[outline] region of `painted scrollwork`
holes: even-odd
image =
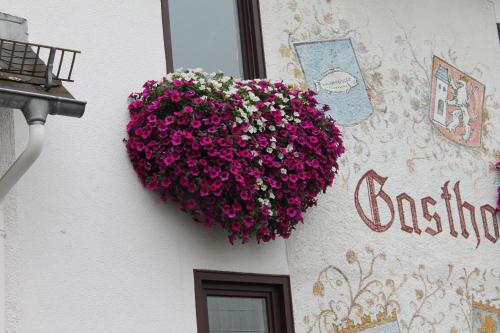
[[[342,131],[347,150],[357,157],[346,164],[341,158],[340,163],[344,165],[343,171],[339,175],[339,181],[341,185],[348,187],[350,176],[360,172],[363,165],[372,159],[376,159],[382,162],[387,161],[392,157],[390,152],[372,156],[368,143],[373,141],[388,142],[394,139],[392,132],[389,128],[391,123],[385,114],[387,110],[384,92],[383,77],[381,72],[382,60],[381,52],[377,53],[372,52],[363,41],[363,37],[359,28],[351,25],[347,20],[340,18],[334,10],[332,1],[320,1],[304,2],[301,6],[294,0],[287,0],[287,7],[292,13],[288,16],[292,18],[288,24],[288,28],[284,31],[287,35],[287,43],[279,46],[279,53],[284,60],[283,71],[295,80],[296,84],[306,89],[306,85],[300,65],[294,50],[294,43],[315,40],[343,39],[350,38],[354,47],[365,83],[368,95],[373,107],[374,111],[368,119],[354,126],[344,127]]]
[[[376,253],[370,248],[366,248],[363,255],[367,257],[367,264],[362,263],[366,260],[360,259],[358,253],[352,250],[346,251],[345,260],[350,269],[343,269],[337,266],[330,265],[321,270],[316,281],[313,286],[313,294],[318,298],[319,312],[311,317],[307,316],[304,319],[308,332],[339,332],[351,323],[363,322],[363,316],[370,314],[381,314],[385,317],[390,317],[392,313],[400,312],[400,303],[394,298],[407,280],[407,276],[403,276],[400,282],[396,282],[391,278],[383,280],[376,277],[375,272],[378,264],[386,259],[384,253]],[[348,276],[348,271],[356,272],[354,276]]]
[[[317,299],[318,309],[314,314],[305,316],[303,321],[308,333],[350,332],[349,327],[360,327],[368,323],[373,324],[372,318],[393,318],[398,321],[398,332],[403,333],[437,332],[464,333],[481,333],[482,326],[500,325],[500,317],[495,317],[500,308],[500,276],[493,269],[465,268],[456,270],[453,265],[449,264],[445,274],[431,271],[423,264],[418,265],[410,274],[387,274],[381,264],[387,260],[384,253],[377,253],[370,248],[366,248],[364,253],[358,253],[352,250],[346,252],[344,265],[330,265],[322,269],[312,287],[312,294]],[[399,258],[394,258],[392,264],[401,265]],[[486,319],[491,312],[494,319]],[[390,276],[384,280],[384,275]]]

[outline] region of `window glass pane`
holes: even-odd
[[[236,0],[219,0],[215,1],[207,0],[169,0],[169,14],[171,30],[172,50],[174,68],[202,68],[208,72],[221,70],[225,73],[237,77],[242,77],[241,55],[237,14]]]
[[[253,333],[268,333],[268,329],[266,305],[266,300],[262,298],[223,297],[217,296],[208,296],[207,301],[209,324],[209,333],[240,333],[244,332]]]

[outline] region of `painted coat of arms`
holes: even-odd
[[[332,109],[330,115],[341,125],[348,126],[356,124],[367,118],[373,111],[357,59],[350,38],[340,40],[331,40],[294,43],[295,49],[307,83],[309,88],[315,90],[318,94],[317,98],[320,103],[329,105]]]
[[[347,327],[341,329],[337,332],[342,333],[353,333],[357,332],[362,333],[400,333],[400,331],[397,319],[396,311],[393,311],[390,315],[386,316],[385,314],[381,313],[377,314],[376,320],[372,320],[372,318],[366,315],[361,318],[362,322],[356,325],[350,319],[347,323]]]
[[[430,107],[429,117],[443,135],[449,139],[465,146],[476,147],[480,146],[481,142],[482,115],[484,98],[485,86],[471,77],[450,65],[435,55],[433,59]]]
[[[473,302],[473,309],[472,313],[473,317],[472,322],[472,329],[473,333],[500,333],[500,309],[492,305],[481,303]]]

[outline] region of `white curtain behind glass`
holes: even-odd
[[[173,63],[175,68],[201,68],[208,72],[221,70],[226,74],[242,78],[241,53],[236,5],[235,0],[214,1],[208,0],[169,0],[169,14],[171,30]]]
[[[268,329],[266,307],[266,299],[258,298],[222,297],[218,296],[208,296],[207,301],[209,324],[209,333],[268,333]]]

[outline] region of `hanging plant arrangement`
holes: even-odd
[[[244,243],[254,237],[259,241],[268,241],[280,236],[287,239],[297,224],[303,222],[303,213],[316,203],[317,195],[331,186],[338,168],[337,160],[344,150],[340,133],[333,120],[325,114],[327,106],[319,107],[312,91],[303,91],[282,83],[264,80],[238,81],[219,73],[210,75],[198,70],[188,70],[168,74],[161,82],[149,81],[144,84],[142,92],[130,94],[130,121],[127,126],[128,137],[126,144],[128,155],[138,176],[147,188],[160,194],[163,199],[179,202],[182,209],[207,226],[217,226],[227,230],[230,243],[240,238]]]

